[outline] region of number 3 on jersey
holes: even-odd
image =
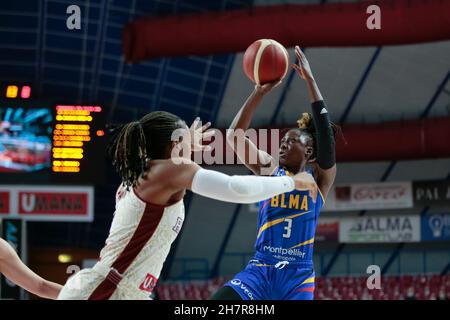
[[[285,233],[282,234],[283,238],[290,238],[291,234],[292,220],[293,219],[287,218],[283,221],[288,223],[287,224],[284,228],[285,232]]]

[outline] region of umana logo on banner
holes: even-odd
[[[419,216],[374,216],[370,217],[342,218],[339,233],[339,238],[340,242],[351,242],[362,243],[373,242],[377,243],[390,242],[416,242],[420,241],[420,220]]]
[[[43,214],[41,213],[50,214],[77,214],[82,215],[88,211],[88,206],[87,193],[65,193],[67,194],[52,192],[19,192],[19,214]]]
[[[43,221],[93,221],[94,197],[94,188],[91,186],[42,186],[0,185],[0,215],[7,216],[13,218],[20,218],[28,220]]]

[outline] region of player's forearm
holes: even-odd
[[[250,126],[250,124],[255,111],[261,101],[264,94],[255,88],[235,117],[227,131],[226,138],[228,144],[242,162],[252,171],[257,174],[261,165],[260,152],[254,143],[244,135],[246,131]],[[263,162],[264,166],[268,162]]]
[[[319,100],[312,103],[312,116],[317,138],[317,157],[316,161],[319,167],[324,170],[332,168],[336,164],[335,147],[335,139],[334,134],[329,117],[329,115],[326,104],[323,100]]]
[[[58,284],[46,280],[35,273],[22,262],[17,254],[11,246],[2,239],[0,239],[0,273],[19,286],[36,295],[46,298],[52,299],[56,298],[62,287]]]
[[[53,282],[42,279],[39,284],[37,291],[35,294],[41,297],[49,299],[55,299],[58,297],[60,290],[61,292],[62,287],[61,285]]]
[[[324,99],[323,98],[316,82],[314,78],[312,76],[311,78],[307,78],[306,81],[307,88],[311,104],[312,103],[319,101]]]
[[[49,299],[56,299],[62,287],[61,285],[48,281],[42,278],[36,274],[22,263],[13,261],[12,263],[4,263],[2,269],[1,267],[1,272],[10,280],[27,291],[38,296]]]
[[[257,107],[263,98],[263,94],[260,93],[255,89],[248,98],[235,117],[230,125],[229,129],[233,130],[238,129],[247,130],[249,127],[254,113]]]
[[[255,203],[272,197],[282,193],[293,191],[296,183],[292,178],[287,176],[277,177],[243,176],[231,176],[212,170],[201,169],[195,173],[192,183],[191,190],[197,194],[214,199],[227,202],[242,203]]]

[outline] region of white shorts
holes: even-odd
[[[57,299],[60,300],[87,300],[96,288],[105,280],[107,272],[104,268],[97,264],[94,268],[83,269],[74,275],[70,277],[60,292]],[[123,278],[117,286],[117,288],[109,299],[112,300],[152,300],[147,293],[140,291],[136,286],[131,284],[126,278]]]

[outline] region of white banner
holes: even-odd
[[[420,226],[420,216],[394,216],[377,216],[347,217],[341,219],[339,229],[339,242],[360,243],[387,243],[410,242],[419,242],[421,233]]]
[[[413,208],[412,182],[386,182],[384,183],[367,183],[361,184],[339,185],[332,188],[328,195],[323,211],[338,211],[361,210],[386,209]]]
[[[91,186],[61,186],[57,185],[53,186],[7,185],[0,185],[0,218],[15,218],[33,221],[75,221],[92,222],[94,217],[94,188]]]

